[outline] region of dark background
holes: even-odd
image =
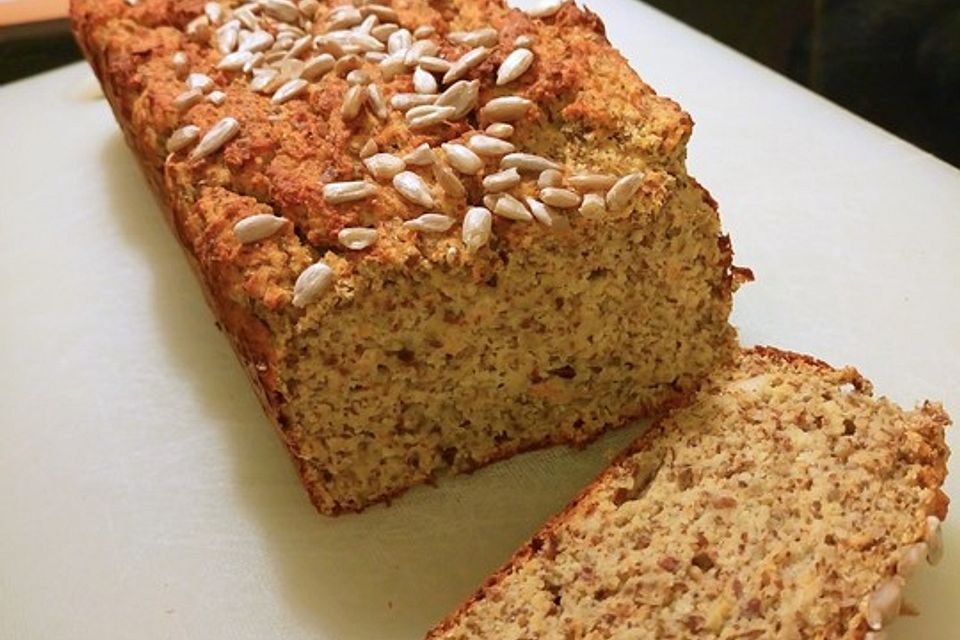
[[[645,0],[655,6],[936,155],[960,168],[960,0]],[[23,27],[0,29],[0,85],[80,58],[64,20]]]

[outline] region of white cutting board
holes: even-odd
[[[453,607],[548,516],[564,504],[632,433],[617,433],[582,453],[558,449],[521,457],[475,474],[412,491],[392,506],[334,520],[316,516],[212,316],[84,64],[0,88],[0,556],[0,639],[215,639],[412,640]],[[955,417],[960,408],[960,173],[637,2],[594,2],[616,43],[653,86],[679,100],[699,122],[690,152],[690,168],[718,197],[741,264],[754,266],[759,281],[740,291],[735,317],[746,343],[769,343],[816,354],[836,364],[855,363],[887,394],[907,405],[922,397],[941,398]],[[923,616],[898,623],[895,638],[956,639],[956,608],[960,591],[960,513],[946,523],[947,559],[923,573],[909,589]],[[960,471],[954,459],[948,492],[957,500]],[[949,439],[960,450],[956,429]]]

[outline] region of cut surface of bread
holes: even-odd
[[[525,450],[552,444],[581,444],[633,418],[653,414],[692,391],[709,371],[733,357],[737,337],[728,322],[736,273],[713,198],[685,172],[684,159],[693,121],[675,103],[654,93],[610,45],[596,16],[569,3],[535,18],[495,0],[397,0],[388,7],[371,3],[125,0],[72,0],[74,29],[128,140],[160,198],[215,311],[287,446],[315,505],[326,514],[355,511],[445,473],[466,471]],[[413,125],[409,107],[396,106],[415,93],[414,74],[421,86],[439,82],[438,94],[417,93],[419,101],[452,100],[459,112],[429,126]],[[413,33],[428,62],[384,59],[411,51]],[[365,196],[339,198],[345,184],[362,185]],[[456,81],[440,70],[461,62]],[[488,209],[467,223],[467,211]],[[372,103],[378,90],[386,108]],[[349,106],[366,95],[359,111]]]
[[[651,638],[877,638],[900,610],[902,583],[920,563],[937,560],[941,552],[939,525],[946,514],[947,498],[941,490],[948,454],[943,433],[950,420],[939,405],[927,402],[908,412],[884,398],[873,398],[870,383],[852,368],[834,369],[812,358],[767,348],[744,351],[735,366],[714,373],[691,403],[658,422],[561,513],[550,521],[464,605],[429,634],[430,640],[531,639],[583,640]]]

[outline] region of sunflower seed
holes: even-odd
[[[337,7],[328,13],[327,18],[326,31],[332,31],[346,29],[353,27],[361,23],[364,18],[357,8],[350,5],[342,5]]]
[[[406,166],[404,160],[394,155],[386,153],[375,153],[363,161],[364,165],[374,178],[381,180],[391,180],[398,174],[404,170]]]
[[[359,156],[361,159],[365,159],[369,158],[374,155],[378,152],[378,146],[376,142],[373,138],[369,138],[360,150],[359,152]]]
[[[517,37],[514,41],[514,46],[517,47],[530,48],[535,44],[535,40],[530,34],[524,34]]]
[[[372,35],[372,31],[379,23],[379,18],[375,15],[372,14],[365,17],[361,23],[354,28],[355,32],[367,35]]]
[[[345,93],[341,109],[341,114],[344,120],[352,120],[359,115],[367,95],[365,87],[359,85],[355,85],[349,87]]]
[[[273,35],[263,30],[258,30],[240,39],[239,46],[239,51],[249,51],[254,53],[269,50],[273,45],[275,40]]]
[[[379,64],[388,58],[388,54],[381,52],[366,52],[364,55],[364,59],[368,62],[375,64]]]
[[[500,172],[488,175],[484,178],[482,182],[484,190],[488,192],[502,192],[513,188],[520,184],[521,180],[520,174],[516,168],[511,168]]]
[[[446,73],[449,69],[451,65],[449,61],[443,59],[435,56],[421,56],[418,62],[419,66],[426,71],[433,73]]]
[[[362,250],[367,248],[376,243],[379,234],[377,229],[360,227],[349,227],[340,230],[338,234],[338,240],[342,245],[351,250]]]
[[[532,104],[530,100],[517,96],[503,96],[491,100],[484,105],[480,111],[480,116],[485,119],[491,121],[499,121],[510,122],[515,121],[525,116]]]
[[[295,41],[285,56],[288,58],[297,58],[308,51],[312,46],[312,36],[306,35]]]
[[[388,6],[382,4],[373,3],[369,4],[366,4],[360,7],[360,12],[364,15],[372,15],[385,22],[399,22],[399,17],[395,10]]]
[[[219,106],[223,105],[227,97],[225,93],[221,91],[217,90],[212,92],[208,94],[206,99],[209,103],[214,105]]]
[[[429,38],[436,34],[436,29],[431,25],[421,25],[415,29],[413,36],[418,39],[424,39]]]
[[[270,49],[273,52],[282,52],[285,56],[287,51],[293,47],[295,39],[291,34],[278,36],[276,40]]]
[[[385,45],[374,37],[369,35],[351,31],[344,31],[332,31],[326,34],[326,35],[345,47],[350,46],[357,47],[362,51],[386,51]]]
[[[300,10],[294,3],[289,0],[262,0],[260,3],[266,14],[280,21],[290,23],[296,23],[300,14]]]
[[[918,567],[926,561],[926,557],[928,553],[928,545],[924,542],[918,542],[904,549],[898,561],[897,568],[897,574],[905,578],[910,577]]]
[[[495,206],[494,213],[502,217],[514,220],[523,221],[529,221],[533,219],[531,214],[522,202],[508,194],[500,194]]]
[[[943,555],[942,523],[940,519],[935,516],[931,515],[927,517],[927,530],[925,540],[928,546],[928,550],[927,559],[931,565],[935,565],[939,563]]]
[[[421,215],[417,218],[403,222],[403,227],[417,231],[435,233],[444,232],[450,229],[456,221],[453,218],[442,214],[429,213]]]
[[[334,71],[337,76],[345,77],[350,72],[362,67],[362,61],[356,54],[347,54],[337,60],[334,66]]]
[[[293,305],[299,308],[304,308],[316,299],[334,284],[335,275],[332,269],[323,262],[317,262],[303,271],[296,280],[294,287]]]
[[[504,139],[510,138],[514,133],[515,129],[512,125],[505,123],[492,123],[484,131],[486,134],[497,138]]]
[[[253,72],[253,69],[260,67],[265,61],[266,55],[262,52],[258,52],[251,57],[244,65],[242,69],[244,73],[249,74]]]
[[[237,71],[242,70],[247,63],[253,58],[253,54],[249,51],[238,51],[225,56],[217,63],[216,68],[221,70],[230,71]]]
[[[203,94],[198,90],[192,89],[178,95],[174,99],[172,104],[177,110],[182,112],[189,109],[203,100]]]
[[[562,183],[563,177],[559,170],[552,169],[547,169],[540,174],[538,178],[538,187],[542,189],[549,187],[559,187]]]
[[[282,82],[279,77],[280,73],[275,69],[263,69],[254,71],[254,77],[250,82],[249,86],[252,91],[260,93],[272,93]]]
[[[588,219],[595,219],[601,217],[606,211],[605,201],[604,196],[598,193],[589,193],[584,196],[581,204],[579,208],[579,213]]]
[[[405,51],[413,45],[414,40],[412,35],[408,29],[400,29],[390,34],[387,39],[387,53],[394,54]]]
[[[347,83],[353,85],[365,85],[371,83],[371,78],[369,74],[362,69],[356,69],[349,72],[346,77]]]
[[[426,166],[436,163],[436,156],[433,151],[427,143],[423,143],[404,156],[403,159],[408,165],[421,166]]]
[[[396,94],[391,97],[390,103],[392,107],[402,112],[406,112],[416,107],[431,105],[437,100],[437,96],[433,95],[412,94],[407,93],[405,94]]]
[[[370,34],[382,42],[387,43],[391,35],[401,29],[399,25],[391,23],[379,24],[371,30]]]
[[[453,63],[450,68],[443,77],[443,84],[450,84],[460,79],[485,60],[489,56],[490,50],[482,46],[473,49],[466,53]]]
[[[582,192],[606,191],[613,187],[617,181],[617,177],[607,174],[578,174],[568,178],[567,182],[575,189]]]
[[[637,194],[643,185],[645,176],[641,173],[633,173],[619,179],[609,191],[606,197],[607,208],[612,211],[619,211],[625,209]]]
[[[268,65],[276,66],[284,60],[286,59],[286,53],[283,51],[272,51],[265,53],[263,61]]]
[[[306,18],[313,19],[320,7],[318,0],[301,0],[298,4],[298,9]]]
[[[207,2],[204,6],[204,12],[211,24],[215,26],[220,24],[223,20],[224,13],[222,7],[216,2]]]
[[[424,94],[436,94],[438,91],[438,84],[436,78],[430,73],[418,66],[413,75],[413,81],[414,89],[417,93]]]
[[[412,129],[420,129],[425,128],[439,124],[449,119],[456,113],[456,108],[449,106],[435,106],[430,107],[431,111],[410,119],[408,111],[408,126]]]
[[[495,210],[497,204],[501,196],[500,194],[487,194],[483,196],[483,203],[486,208],[492,211]]]
[[[537,18],[543,18],[552,16],[557,13],[563,4],[565,0],[542,0],[533,8],[526,10],[527,15]]]
[[[464,118],[473,110],[477,103],[479,98],[479,94],[480,80],[469,81],[461,80],[448,87],[439,97],[436,102],[437,106],[451,106],[455,108],[454,112],[450,117],[451,120],[458,120]]]
[[[560,168],[559,164],[550,160],[537,155],[526,153],[512,153],[501,159],[501,168],[507,168],[516,167],[519,171],[540,172],[551,169],[556,170]]]
[[[274,104],[282,104],[302,94],[306,89],[308,85],[308,81],[298,78],[286,82],[275,92],[271,99]]]
[[[487,208],[481,207],[471,207],[467,212],[463,220],[462,233],[462,239],[465,245],[471,250],[475,251],[487,244],[490,239],[492,231],[492,214]]]
[[[167,141],[166,148],[169,153],[175,153],[182,150],[196,142],[199,137],[200,129],[194,125],[187,125],[175,131]]]
[[[389,81],[397,75],[406,71],[406,65],[403,60],[403,52],[389,55],[377,65],[384,79]]]
[[[368,103],[375,117],[381,120],[385,120],[389,117],[389,112],[386,101],[380,88],[377,84],[370,84],[366,87]]]
[[[208,131],[189,155],[191,161],[204,158],[216,152],[229,142],[239,133],[240,127],[240,123],[235,119],[231,117],[226,117],[221,120]]]
[[[479,173],[483,170],[484,162],[475,152],[461,144],[449,143],[441,145],[447,160],[453,168],[461,173],[469,175],[474,175]]]
[[[238,20],[245,29],[252,31],[258,29],[258,21],[256,17],[248,8],[242,7],[233,12],[232,17]]]
[[[201,43],[205,44],[209,39],[211,30],[209,18],[204,15],[199,16],[188,23],[185,28],[185,32],[189,40],[196,43]]]
[[[899,578],[891,578],[880,584],[872,594],[868,597],[865,615],[866,620],[870,628],[875,631],[880,630],[894,620],[900,611],[902,600],[902,584]]]
[[[493,47],[499,42],[499,34],[497,30],[491,27],[485,27],[477,30],[462,32],[452,32],[447,34],[447,39],[456,44],[472,47]]]
[[[407,48],[404,60],[407,66],[412,66],[416,65],[421,57],[428,56],[436,56],[439,51],[439,47],[436,42],[426,39],[421,40],[416,40],[412,45]]]
[[[480,155],[489,156],[495,156],[509,154],[516,150],[512,143],[482,134],[472,136],[467,142],[467,145],[471,150]]]
[[[206,93],[213,89],[215,85],[213,80],[208,76],[201,73],[192,73],[188,75],[186,82],[188,88],[192,90],[197,90],[203,93]]]
[[[557,216],[556,212],[552,210],[549,206],[533,198],[527,197],[525,201],[534,218],[541,223],[548,227],[553,227]]]
[[[182,51],[175,52],[171,59],[174,71],[177,78],[182,80],[185,79],[189,72],[189,59],[186,53]]]
[[[239,40],[240,23],[236,20],[231,20],[217,29],[216,34],[217,51],[222,55],[226,55],[233,52],[236,48]]]
[[[300,76],[309,81],[313,81],[332,70],[335,64],[335,59],[330,54],[319,54],[306,62]]]
[[[432,169],[434,177],[444,192],[453,197],[458,198],[462,198],[466,196],[467,192],[463,184],[450,167],[446,163],[440,162],[433,163]]]
[[[337,182],[324,185],[323,190],[324,200],[330,204],[339,204],[367,198],[375,194],[378,189],[376,185],[362,180],[358,181]]]
[[[300,78],[305,65],[303,61],[295,59],[284,59],[279,64],[280,77],[282,81]]]
[[[234,225],[233,230],[235,238],[242,244],[246,244],[260,241],[273,235],[282,228],[286,224],[287,220],[282,217],[275,216],[271,214],[257,214],[245,218],[239,221]]]
[[[347,53],[340,43],[324,35],[314,36],[314,45],[318,50],[318,51],[327,53],[338,59],[342,57]]]
[[[509,54],[499,67],[497,74],[497,85],[501,86],[517,79],[525,73],[533,63],[534,55],[530,50],[523,48],[518,48]]]
[[[547,187],[540,191],[540,198],[545,204],[560,208],[572,208],[577,206],[581,203],[581,199],[580,195],[573,191],[555,187]]]
[[[434,200],[426,184],[419,175],[409,171],[402,171],[392,178],[392,184],[402,197],[413,203],[426,208],[430,208],[434,206]]]

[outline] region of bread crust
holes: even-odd
[[[508,576],[542,549],[547,539],[564,523],[575,514],[585,501],[590,500],[597,489],[609,483],[616,475],[619,467],[631,456],[649,449],[665,432],[663,423],[669,416],[668,412],[653,422],[651,427],[620,453],[609,466],[575,496],[564,509],[547,520],[541,527],[505,564],[486,579],[483,584],[456,609],[427,633],[425,640],[438,640],[451,630],[463,614],[473,605],[482,600]],[[927,528],[927,516],[933,516],[942,521],[946,518],[949,499],[942,487],[947,471],[946,467],[950,452],[944,441],[943,430],[952,422],[940,404],[925,401],[919,407],[931,427],[923,433],[928,448],[927,472],[920,476],[921,487],[932,490],[932,497],[917,514],[915,528],[903,542],[903,548],[925,540]],[[757,346],[742,350],[740,360],[753,357],[789,365],[805,365],[826,373],[840,373],[844,382],[866,395],[872,395],[872,385],[855,368],[847,367],[839,370],[818,358],[769,346]],[[862,640],[870,630],[862,613],[857,613],[851,625],[852,632],[844,637],[848,640]]]

